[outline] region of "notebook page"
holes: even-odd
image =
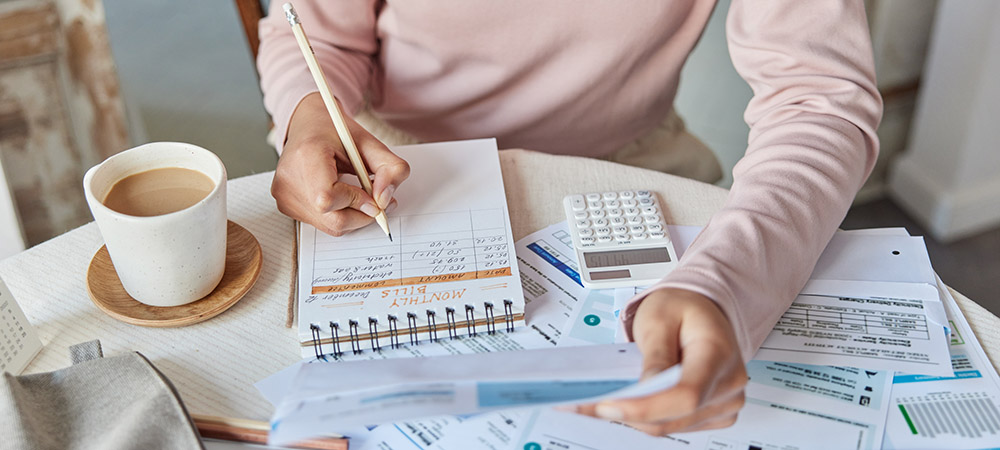
[[[503,330],[507,316],[523,322],[523,297],[513,253],[513,241],[495,141],[491,139],[403,146],[392,149],[411,165],[410,177],[395,192],[399,207],[387,216],[393,242],[375,223],[341,237],[331,237],[304,223],[301,229],[299,275],[298,328],[304,356],[313,355],[314,330],[323,344],[330,344],[334,333],[330,321],[338,325],[336,334],[341,342],[357,341],[358,348],[370,349],[392,344],[393,335],[399,342],[487,331],[487,320]]]

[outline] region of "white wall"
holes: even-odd
[[[939,5],[908,151],[893,168],[890,178],[890,192],[894,199],[926,226],[938,240],[951,241],[1000,224],[1000,84],[997,77],[1000,72],[1000,9],[1000,2],[987,1],[942,0]]]

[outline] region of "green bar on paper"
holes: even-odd
[[[912,433],[917,436],[918,432],[904,406],[903,404],[897,405],[901,411],[904,418]]]

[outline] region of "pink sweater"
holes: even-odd
[[[650,131],[672,107],[682,65],[700,37],[716,2],[687,0],[635,0],[625,3],[515,0],[473,3],[465,0],[339,1],[298,0],[295,5],[333,90],[348,110],[358,112],[367,98],[380,118],[424,141],[496,137],[501,148],[525,148],[553,153],[595,156],[610,153]],[[755,92],[744,114],[751,129],[745,157],[734,167],[734,180],[728,200],[689,249],[678,268],[658,284],[698,291],[718,302],[735,327],[745,359],[750,359],[802,286],[876,160],[879,145],[875,131],[881,116],[881,101],[874,82],[874,63],[862,1],[733,0],[727,19],[729,49],[736,69]],[[261,45],[258,63],[265,99],[282,143],[290,115],[303,97],[316,89],[278,2],[272,2],[269,16],[260,23]]]

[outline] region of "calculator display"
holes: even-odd
[[[656,248],[622,250],[595,252],[583,252],[587,267],[594,268],[617,266],[623,266],[656,263],[670,262],[671,260],[666,247],[658,247]]]
[[[627,269],[622,269],[620,270],[615,270],[595,272],[589,272],[590,278],[593,280],[605,280],[627,278],[631,277],[631,272]]]

